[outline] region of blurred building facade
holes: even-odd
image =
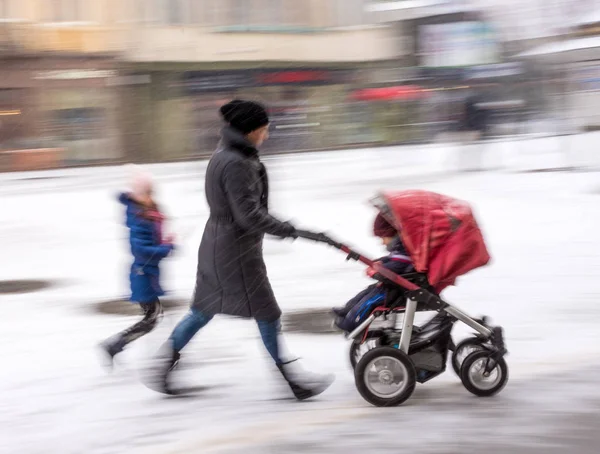
[[[269,149],[296,150],[341,147],[362,143],[400,143],[409,136],[403,126],[411,115],[411,106],[372,106],[361,89],[404,82],[412,76],[403,70],[406,47],[396,31],[384,25],[372,25],[363,0],[117,0],[0,0],[0,58],[2,67],[0,81],[0,146],[5,160],[11,150],[50,149],[63,164],[181,159],[207,155],[215,147],[221,125],[216,113],[218,105],[237,95],[260,100],[272,107],[274,124]]]
[[[221,122],[217,115],[219,105],[236,96],[264,101],[272,110],[272,137],[264,151],[271,152],[424,142],[443,132],[460,130],[463,100],[474,87],[485,87],[492,100],[528,98],[528,103],[542,106],[545,97],[539,83],[539,68],[527,60],[513,60],[512,42],[525,49],[540,36],[516,34],[514,12],[502,7],[500,0],[474,2],[443,0],[436,2],[380,2],[359,0],[0,0],[0,149],[5,163],[24,153],[10,154],[5,151],[41,149],[62,165],[103,162],[180,160],[209,155],[218,142]]]
[[[0,149],[4,151],[0,157],[3,167],[12,165],[17,168],[34,164],[60,165],[119,160],[123,155],[119,123],[119,93],[106,82],[118,74],[119,41],[111,28],[111,13],[109,2],[16,0],[0,0]],[[39,150],[24,154],[23,150]]]
[[[520,53],[519,57],[543,67],[553,80],[553,84],[556,88],[553,96],[556,101],[555,116],[560,118],[565,133],[576,133],[600,129],[600,3],[581,0],[575,4],[589,6],[576,10],[580,13],[565,17],[561,33],[542,45],[532,46]]]
[[[157,2],[131,2],[126,13],[131,20],[127,23],[125,53],[129,74],[147,81],[128,90],[130,112],[126,145],[140,156],[150,156],[154,159],[174,159],[205,155],[211,152],[217,144],[221,123],[217,115],[219,105],[236,96],[259,100],[268,104],[272,112],[272,139],[265,145],[266,151],[303,150],[341,147],[362,143],[388,143],[400,141],[404,131],[389,126],[404,124],[406,113],[390,114],[389,109],[364,110],[363,102],[351,102],[353,93],[378,81],[403,80],[409,76],[399,69],[405,66],[406,49],[394,30],[384,25],[372,25],[363,0],[178,0]]]

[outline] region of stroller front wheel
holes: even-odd
[[[375,348],[367,352],[359,361],[355,369],[355,381],[358,391],[365,400],[375,406],[382,407],[399,405],[408,400],[414,391],[416,384],[416,371],[413,363],[409,357],[400,350],[392,347],[385,346]]]
[[[490,352],[485,350],[472,352],[464,361],[461,367],[460,374],[461,381],[466,389],[473,394],[480,397],[490,397],[500,392],[505,386],[509,378],[507,365],[504,358],[493,359]]]
[[[458,377],[460,377],[460,372],[462,364],[467,357],[472,353],[476,351],[480,351],[483,349],[482,345],[486,342],[484,339],[477,337],[470,337],[458,343],[454,349],[451,357],[451,361],[453,369]]]

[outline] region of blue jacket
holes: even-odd
[[[130,232],[130,248],[133,258],[130,274],[131,295],[130,301],[141,303],[149,303],[154,301],[164,294],[159,281],[160,274],[159,267],[160,261],[169,255],[173,248],[171,244],[162,244],[161,237],[162,216],[157,212],[147,212],[137,203],[130,198],[128,194],[122,192],[117,199],[126,207],[126,224]]]

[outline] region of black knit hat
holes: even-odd
[[[247,134],[262,127],[267,125],[269,121],[268,115],[266,110],[261,104],[251,101],[237,100],[233,100],[220,108],[220,113],[223,118],[230,126],[244,134]]]

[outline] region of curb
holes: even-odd
[[[318,308],[320,309],[310,309],[285,313],[282,316],[282,323],[284,332],[289,333],[320,334],[333,334],[340,335],[340,331],[332,327],[334,319],[330,309]]]

